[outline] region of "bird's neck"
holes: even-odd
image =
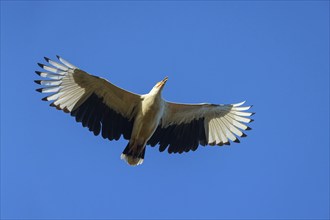
[[[161,91],[157,90],[159,91],[151,90],[148,94],[144,95],[144,100],[145,100],[151,104],[152,103],[159,103],[162,99]]]
[[[154,97],[156,99],[157,98],[161,98],[162,97],[161,92],[161,90],[157,89],[152,89],[147,95],[147,96],[152,97]]]

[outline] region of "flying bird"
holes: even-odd
[[[159,144],[159,151],[163,153],[167,148],[168,153],[181,153],[196,150],[200,144],[204,146],[208,145],[215,146],[230,145],[230,141],[240,143],[238,137],[246,137],[242,130],[251,130],[246,124],[254,121],[248,117],[255,113],[245,112],[253,106],[242,106],[244,102],[236,104],[210,104],[206,103],[196,104],[184,104],[165,101],[162,97],[162,91],[167,81],[168,77],[157,83],[148,94],[140,95],[125,90],[100,77],[91,75],[58,56],[59,63],[45,57],[48,65],[37,63],[44,71],[36,71],[36,74],[47,79],[35,80],[35,82],[45,87],[36,90],[42,93],[52,93],[41,100],[51,101],[51,106],[70,114],[74,117],[76,121],[82,123],[82,127],[86,127],[96,136],[100,134],[104,139],[117,140],[122,136],[129,141],[120,157],[130,165],[138,165],[143,163],[147,144],[153,147]]]

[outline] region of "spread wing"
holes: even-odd
[[[96,136],[101,133],[103,138],[113,139],[118,140],[123,133],[124,139],[130,139],[134,118],[136,114],[135,110],[141,99],[140,95],[129,92],[114,85],[104,79],[89,74],[71,64],[62,58],[57,56],[60,62],[55,62],[46,57],[45,59],[50,65],[37,64],[46,71],[41,72],[36,70],[36,74],[48,79],[36,80],[35,82],[45,87],[36,90],[42,93],[53,93],[42,99],[45,101],[52,101],[51,105],[70,114],[75,117],[77,122],[81,122],[84,127],[88,127]]]
[[[254,121],[248,117],[253,115],[255,113],[244,112],[253,106],[242,107],[243,103],[223,105],[205,104],[183,104],[166,102],[165,111],[160,124],[151,138],[149,139],[148,144],[152,146],[159,144],[161,152],[168,148],[168,153],[178,153],[187,152],[191,150],[195,151],[199,145],[208,145],[215,146],[230,145],[230,141],[236,142],[240,143],[238,137],[245,137],[246,135],[241,131],[252,129],[245,124]]]

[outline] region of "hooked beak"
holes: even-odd
[[[167,81],[168,79],[168,77],[166,77],[161,81],[160,81],[157,87],[163,87]]]
[[[168,78],[167,75],[162,81],[163,85],[164,84],[167,82]]]

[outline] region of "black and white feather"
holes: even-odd
[[[239,137],[244,137],[248,136],[243,131],[252,129],[245,124],[252,122],[254,119],[247,118],[255,113],[244,112],[253,106],[249,106],[241,107],[245,102],[234,104],[221,105],[209,104],[183,104],[167,102],[166,105],[165,111],[160,124],[154,134],[148,142],[151,146],[160,145],[160,151],[164,151],[168,146],[168,153],[178,153],[187,152],[191,150],[196,150],[199,145],[205,146],[208,145],[215,146],[230,145],[230,141],[239,143]]]
[[[51,106],[68,113],[75,117],[77,122],[81,122],[84,127],[88,127],[95,135],[102,133],[102,137],[112,140],[118,140],[122,134],[125,139],[129,139],[131,134],[133,121],[135,116],[135,106],[140,102],[140,96],[126,91],[99,77],[93,76],[81,70],[62,58],[57,56],[61,63],[53,61],[45,57],[45,59],[51,66],[38,63],[39,66],[45,70],[44,72],[36,71],[37,74],[48,79],[42,80],[36,80],[35,83],[46,86],[36,90],[42,93],[52,93],[43,98],[44,101],[51,101]]]

